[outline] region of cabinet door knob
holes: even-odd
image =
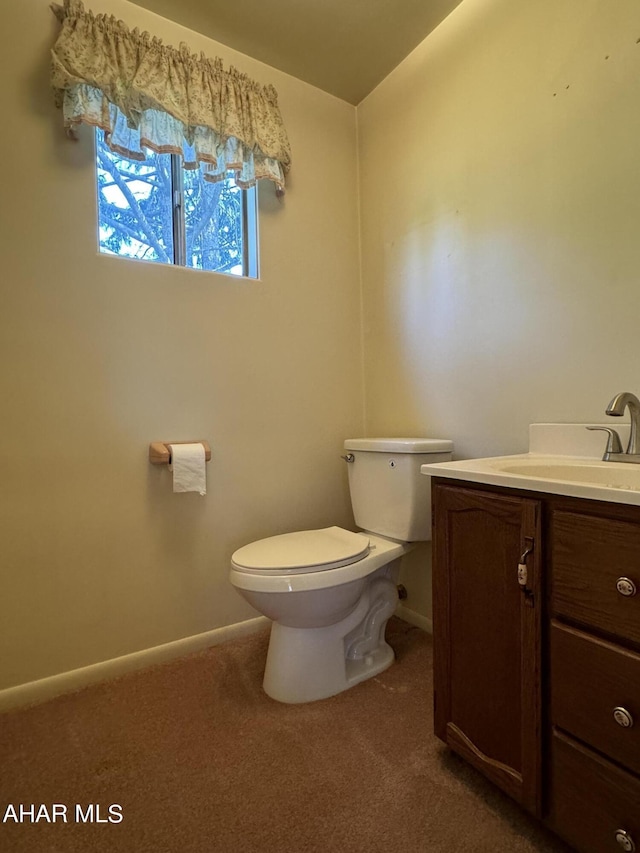
[[[633,580],[626,577],[620,577],[616,583],[616,590],[622,595],[626,597],[631,597],[637,594],[637,587]]]
[[[622,849],[628,853],[634,853],[636,850],[636,845],[629,833],[622,829],[618,829],[615,833],[615,839]]]
[[[613,715],[616,723],[622,727],[629,728],[634,725],[634,720],[632,715],[626,708],[619,706],[613,709]]]

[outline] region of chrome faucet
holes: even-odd
[[[640,418],[640,401],[637,396],[629,392],[623,392],[616,395],[609,404],[606,410],[606,414],[610,416],[622,416],[628,406],[631,420],[631,425],[629,441],[626,454],[638,456],[638,426]]]
[[[629,392],[621,392],[612,399],[606,409],[606,414],[610,416],[622,416],[628,407],[631,419],[629,440],[626,452],[623,452],[618,433],[613,429],[601,427],[586,427],[593,430],[602,429],[608,433],[608,441],[602,461],[626,462],[640,464],[640,449],[638,443],[638,437],[640,425],[640,401],[637,396]]]

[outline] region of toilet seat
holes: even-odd
[[[245,545],[234,553],[231,560],[233,568],[242,572],[288,575],[329,570],[349,565],[363,559],[369,551],[370,540],[367,535],[356,533],[334,526],[328,528],[295,532],[270,537]]]
[[[327,570],[301,569],[291,572],[280,570],[263,571],[244,568],[232,564],[230,575],[231,582],[236,588],[256,592],[279,593],[287,595],[296,592],[307,592],[360,581],[380,567],[400,557],[411,549],[410,545],[387,539],[373,533],[365,533],[364,537],[369,539],[369,547],[365,555],[349,564]]]

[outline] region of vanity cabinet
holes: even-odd
[[[640,849],[640,595],[635,591],[640,585],[640,509],[606,504],[602,510],[607,515],[596,515],[587,500],[570,508],[559,506],[557,499],[549,502],[549,539],[548,556],[549,588],[549,705],[550,735],[548,824],[578,850],[588,853]]]
[[[640,851],[640,590],[640,525],[640,507],[433,478],[435,734],[582,853]]]
[[[444,484],[434,486],[434,658],[435,726],[436,735],[534,814],[540,814],[540,639],[541,621],[540,552],[540,501],[503,494],[491,494]]]

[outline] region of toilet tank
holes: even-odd
[[[406,542],[431,540],[431,478],[420,473],[421,464],[451,461],[453,444],[451,440],[416,438],[367,438],[345,440],[344,449],[354,457],[348,466],[350,494],[356,525],[364,530]]]

